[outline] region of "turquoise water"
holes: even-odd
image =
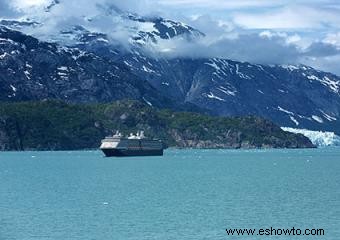
[[[101,152],[46,152],[0,153],[0,239],[31,240],[69,239],[84,240],[91,239],[106,240],[127,239],[131,240],[154,239],[252,239],[312,239],[333,240],[340,239],[340,148],[325,148],[324,149],[298,150],[167,150],[164,157],[124,158],[104,158]],[[226,234],[226,228],[271,228],[323,228],[326,236],[312,237],[299,236],[281,237],[255,236],[251,237],[231,237]]]

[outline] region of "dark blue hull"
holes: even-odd
[[[149,150],[137,150],[119,149],[101,149],[107,158],[108,157],[124,157],[143,156],[162,156],[163,154],[163,149]]]

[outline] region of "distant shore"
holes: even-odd
[[[9,103],[0,103],[0,150],[4,151],[9,150],[19,151],[28,150],[70,150],[97,149],[105,136],[111,135],[116,130],[120,130],[124,135],[141,130],[145,130],[145,135],[150,138],[162,139],[169,147],[207,149],[231,149],[282,148],[311,148],[315,147],[309,139],[300,134],[296,134],[283,131],[280,127],[269,121],[261,118],[252,116],[240,117],[216,117],[195,113],[174,111],[154,108],[140,102],[129,100],[114,102],[110,104],[71,104],[53,100],[48,101]]]

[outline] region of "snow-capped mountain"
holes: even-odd
[[[204,36],[202,32],[183,23],[174,21],[160,17],[152,16],[140,16],[136,14],[124,11],[113,5],[97,5],[97,14],[90,16],[80,16],[72,18],[70,21],[66,21],[63,17],[55,19],[51,24],[49,20],[54,17],[53,13],[53,9],[57,7],[61,3],[58,1],[53,1],[49,6],[45,8],[43,13],[37,14],[37,16],[32,16],[28,19],[12,20],[0,19],[0,24],[15,30],[21,31],[45,41],[57,43],[61,45],[73,46],[83,44],[108,43],[116,45],[121,43],[126,40],[129,44],[128,48],[141,47],[151,44],[157,44],[158,40],[170,39],[178,37],[191,41]],[[124,35],[123,39],[120,38],[119,35]],[[55,24],[60,22],[62,24]]]
[[[143,76],[164,95],[170,98],[192,103],[209,110],[215,114],[228,116],[241,115],[258,115],[273,120],[282,126],[301,127],[317,130],[321,129],[325,130],[338,129],[340,104],[340,78],[334,74],[322,72],[306,66],[279,65],[269,66],[238,62],[224,59],[182,59],[164,60],[143,59],[143,57],[133,54],[122,59],[125,65],[131,69],[136,75]]]
[[[22,20],[24,21],[12,20],[7,20],[3,19],[5,20],[0,20],[0,25],[6,26],[11,28],[14,29],[20,30],[24,28],[32,27],[32,28],[36,27],[40,25],[40,23],[33,21],[28,21]]]
[[[197,30],[187,25],[180,22],[177,22],[170,20],[156,17],[152,18],[131,17],[129,18],[139,24],[139,30],[137,34],[133,36],[133,41],[134,43],[143,45],[149,42],[156,43],[161,39],[171,39],[176,37],[181,36],[189,40],[195,40],[196,38],[203,37],[204,34]]]
[[[179,107],[185,104],[194,105],[201,109],[205,109],[212,114],[225,116],[256,115],[272,120],[282,126],[330,131],[340,134],[340,78],[334,74],[322,72],[307,66],[279,65],[262,65],[217,58],[203,58],[199,59],[185,58],[165,58],[160,55],[154,56],[145,50],[161,41],[170,41],[175,38],[184,38],[190,42],[205,36],[200,31],[181,23],[157,17],[144,17],[122,11],[114,7],[103,8],[99,15],[84,18],[80,24],[66,24],[42,35],[39,28],[45,25],[36,19],[28,21],[1,20],[0,25],[9,26],[0,29],[0,98],[7,101],[52,98],[56,98],[79,102],[111,101],[116,99],[129,98],[140,99],[151,105],[158,106],[171,105],[170,102]],[[113,26],[111,30],[100,31],[99,24],[104,19],[114,20],[120,27]],[[114,36],[123,32],[129,37],[123,42]],[[34,35],[30,37],[11,29],[15,29]],[[163,101],[168,104],[159,104]],[[57,5],[56,3],[48,11]]]
[[[159,107],[180,108],[190,110],[191,106],[172,101],[163,96],[149,83],[130,72],[128,68],[121,64],[88,52],[83,51],[77,48],[70,48],[50,43],[42,42],[35,38],[0,26],[0,101],[16,101],[52,99],[60,99],[65,101],[78,102],[109,102],[115,100],[128,98],[147,102],[148,104]]]

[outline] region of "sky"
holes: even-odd
[[[340,0],[334,0],[188,0],[59,0],[64,6],[57,9],[52,13],[53,18],[46,20],[46,32],[47,26],[51,28],[66,22],[78,22],[77,17],[87,16],[91,17],[98,14],[98,5],[113,4],[124,10],[135,12],[142,15],[158,15],[178,21],[182,21],[206,34],[206,37],[194,43],[181,39],[175,39],[171,41],[160,41],[159,49],[172,49],[168,56],[173,57],[219,57],[264,64],[304,64],[340,75]],[[53,0],[0,0],[0,18],[31,18],[38,15],[42,8],[46,8]],[[124,42],[125,36],[117,31],[117,37]],[[101,30],[106,29],[105,20],[101,25]]]

